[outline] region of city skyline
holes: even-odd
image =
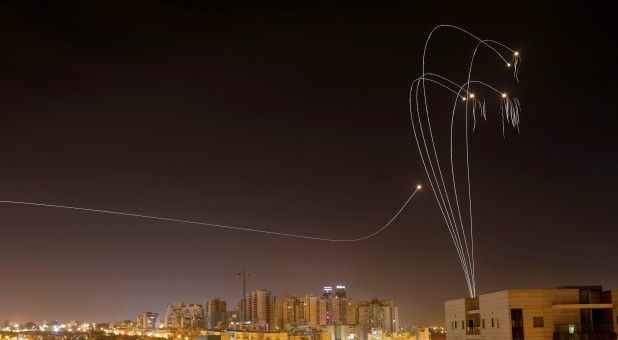
[[[517,95],[522,103],[520,132],[501,136],[499,110],[487,105],[487,121],[479,125],[472,138],[471,174],[474,185],[476,280],[479,294],[510,289],[544,288],[566,285],[600,284],[609,289],[618,289],[618,274],[612,268],[618,186],[616,115],[615,48],[611,34],[612,10],[578,3],[523,5],[505,10],[500,3],[433,4],[270,6],[201,5],[190,1],[84,2],[45,3],[25,1],[0,5],[0,19],[5,50],[0,66],[4,75],[0,85],[6,97],[0,129],[0,200],[26,201],[107,210],[329,238],[357,238],[371,233],[387,223],[418,185],[428,184],[409,123],[408,90],[419,73],[424,38],[438,24],[452,24],[515,47],[523,54],[519,82],[514,88],[492,63],[478,72]],[[377,297],[397,302],[402,325],[443,324],[443,302],[464,296],[467,290],[456,252],[430,190],[420,190],[389,228],[367,241],[335,244],[117,216],[1,204],[0,320],[84,319],[118,321],[178,300],[196,303],[218,297],[235,307],[244,290],[236,274],[243,269],[259,275],[247,280],[247,290],[266,289],[277,295],[319,293],[323,285],[343,283],[359,301]],[[431,61],[459,78],[460,66],[454,52],[469,53],[471,44],[443,32]]]

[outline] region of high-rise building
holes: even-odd
[[[333,305],[333,316],[334,324],[339,325],[354,325],[358,324],[358,302],[346,297],[338,298],[337,297],[333,298],[331,296],[331,302]]]
[[[358,319],[359,329],[358,331],[360,340],[367,340],[367,335],[373,331],[371,330],[385,330],[391,332],[396,332],[398,329],[398,308],[393,301],[381,300],[375,298],[368,302],[358,302]]]
[[[273,331],[276,327],[276,298],[272,293],[266,290],[255,290],[248,293],[246,299],[249,320],[252,324],[252,328],[263,331]]]
[[[298,298],[294,295],[286,295],[285,297],[278,299],[277,304],[277,326],[279,331],[288,331],[292,329],[294,325],[298,325],[300,321],[300,302]]]
[[[347,296],[346,291],[346,287],[343,285],[338,285],[335,287],[335,291],[334,293],[335,297],[340,298],[346,298]]]
[[[342,319],[342,323],[348,325],[356,325],[359,323],[358,312],[358,301],[355,301],[350,298],[343,298],[342,301],[343,306],[339,307],[345,310],[345,313]]]
[[[343,325],[341,324],[352,325],[357,324],[357,315],[356,311],[357,307],[347,296],[346,287],[343,285],[336,285],[335,290],[330,286],[325,286],[322,296],[318,301],[318,324],[321,325]]]
[[[237,307],[237,321],[240,323],[247,322],[245,321],[250,321],[249,310],[247,304],[246,296],[238,302]]]
[[[332,286],[325,286],[323,289],[323,297],[326,298],[333,295],[333,290]]]
[[[227,317],[227,312],[226,301],[217,298],[209,301],[204,301],[205,325],[206,329],[219,329],[222,327],[226,327],[229,321]]]
[[[148,329],[154,329],[156,328],[159,317],[159,313],[146,312],[145,314],[139,315],[137,316],[136,321],[136,328],[147,330]]]
[[[602,286],[567,286],[554,289],[508,290],[480,295],[475,298],[464,298],[445,302],[446,340],[480,339],[510,339],[514,340],[531,339],[547,340],[558,339],[616,339],[618,332],[618,290],[603,291]]]
[[[201,305],[192,304],[186,305],[180,301],[174,301],[172,305],[167,307],[165,321],[165,327],[169,329],[196,329],[205,327],[204,320],[204,310]]]
[[[324,296],[318,300],[318,324],[321,326],[330,325],[334,325],[334,307],[333,300],[330,295],[326,295],[328,296]]]
[[[318,298],[314,296],[306,295],[300,299],[300,306],[299,315],[300,323],[307,325],[316,326],[318,323]]]

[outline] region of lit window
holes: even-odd
[[[544,327],[544,321],[543,317],[533,317],[533,327]]]

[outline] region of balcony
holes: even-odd
[[[612,324],[557,324],[554,328],[554,333],[553,340],[560,340],[608,340],[617,339],[617,335],[614,331]]]
[[[466,335],[479,335],[481,334],[481,330],[480,327],[467,327],[466,330]]]

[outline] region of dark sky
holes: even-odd
[[[61,2],[21,1],[0,4],[0,89],[2,96],[0,131],[0,200],[27,201],[112,210],[334,238],[355,238],[370,233],[388,221],[417,185],[427,182],[412,134],[407,104],[409,85],[421,72],[421,53],[426,35],[438,24],[456,24],[483,37],[499,40],[521,51],[523,63],[517,84],[496,60],[480,56],[478,70],[485,80],[513,93],[522,101],[521,132],[502,137],[497,103],[488,104],[488,120],[472,135],[472,170],[478,293],[521,288],[549,288],[561,285],[600,284],[618,290],[618,273],[615,269],[618,184],[616,55],[614,10],[602,5],[570,3],[532,7],[514,2],[414,2],[385,5],[254,5],[233,7],[178,1],[125,1]],[[328,243],[99,214],[12,205],[0,205],[0,319],[22,321],[50,319],[121,320],[148,311],[162,312],[174,299],[194,303],[220,296],[233,308],[243,289],[235,274],[244,268],[262,276],[249,281],[248,289],[269,289],[277,295],[319,293],[323,285],[346,284],[350,297],[392,299],[399,305],[401,324],[443,324],[443,301],[468,295],[458,258],[431,191],[423,190],[388,230],[369,240],[355,243]],[[446,32],[436,38],[431,61],[437,70],[450,71],[459,82],[474,43],[460,35]]]

